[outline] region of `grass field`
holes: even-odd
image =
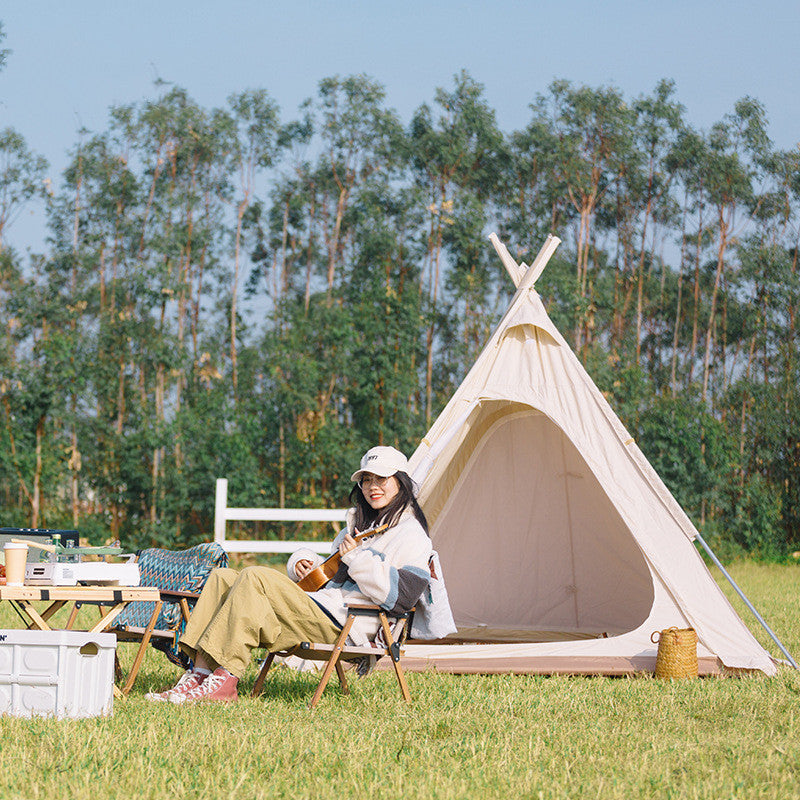
[[[131,697],[115,703],[113,718],[84,720],[0,719],[0,798],[131,798],[394,798],[800,798],[800,673],[783,667],[775,678],[709,679],[668,683],[649,678],[409,675],[414,705],[403,705],[391,674],[377,674],[357,684],[348,698],[333,684],[314,713],[306,706],[315,681],[284,669],[273,670],[261,698],[244,698],[232,706],[179,707],[146,702],[144,692],[173,682],[177,672],[159,653],[149,654]],[[730,570],[797,660],[800,655],[800,567],[741,563]],[[771,653],[778,652],[745,609],[741,616]],[[123,663],[132,657],[133,645],[120,645]],[[16,623],[4,608],[0,624],[14,628]],[[242,681],[247,692],[255,678],[255,666]]]

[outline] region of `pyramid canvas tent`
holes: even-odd
[[[517,263],[494,235],[492,241],[518,288],[508,310],[473,367],[409,460],[413,476],[420,485],[420,500],[430,522],[432,542],[439,552],[458,632],[441,643],[408,644],[405,662],[410,669],[434,668],[454,672],[528,672],[621,674],[654,669],[657,649],[650,635],[670,626],[697,630],[700,674],[715,674],[730,669],[776,673],[776,663],[754,638],[713,579],[692,543],[698,532],[631,437],[548,316],[533,285],[560,241],[550,236],[531,267]]]

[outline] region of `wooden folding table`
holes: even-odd
[[[110,585],[66,586],[16,586],[0,585],[0,601],[8,600],[20,616],[28,629],[53,630],[47,621],[65,605],[72,603],[73,607],[66,628],[71,630],[76,620],[78,604],[89,603],[100,605],[104,611],[99,621],[87,630],[94,633],[105,631],[130,602],[139,601],[154,602],[154,608],[127,680],[120,692],[115,685],[115,693],[128,694],[134,682],[145,653],[162,604],[159,589],[155,587],[131,587]],[[40,613],[33,605],[37,602],[46,602],[50,604]]]

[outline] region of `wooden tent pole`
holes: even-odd
[[[549,234],[530,267],[517,263],[495,233],[491,233],[488,237],[515,285],[518,289],[523,285],[527,288],[532,287],[541,274],[553,254],[561,242],[559,238]]]
[[[494,232],[489,235],[489,239],[496,251],[515,286],[519,285],[520,281],[525,273],[525,269],[522,265],[518,265],[498,236]]]

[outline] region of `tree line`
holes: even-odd
[[[564,241],[537,284],[549,312],[657,469],[698,526],[727,554],[748,551],[779,558],[800,546],[800,412],[797,349],[800,150],[779,151],[768,136],[765,108],[746,97],[706,132],[693,128],[667,79],[641,98],[557,80],[532,100],[528,126],[502,132],[480,84],[463,71],[404,122],[389,105],[383,86],[366,75],[325,78],[294,115],[285,115],[263,88],[236,93],[221,108],[203,108],[181,87],[157,85],[150,100],[111,108],[105,131],[79,131],[64,172],[56,180],[13,127],[0,131],[0,512],[6,525],[78,527],[92,538],[119,537],[128,544],[182,546],[211,536],[215,477],[229,478],[231,505],[321,507],[345,504],[352,465],[368,445],[386,442],[410,453],[467,371],[504,310],[513,290],[486,238],[495,229],[517,259],[529,264],[548,232]],[[47,238],[40,252],[21,254],[8,243],[8,230],[21,210],[35,201],[47,208]]]

